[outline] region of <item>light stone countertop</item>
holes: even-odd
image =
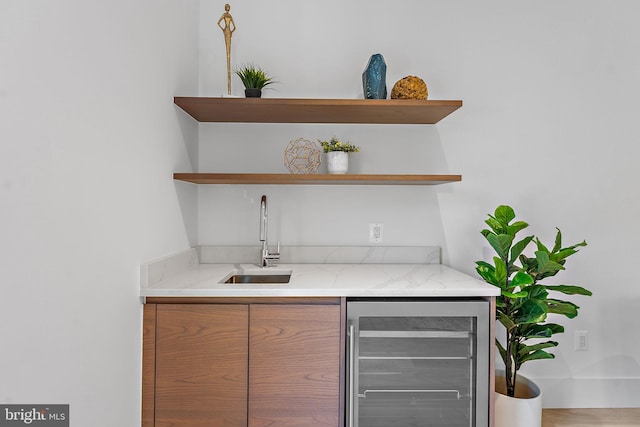
[[[200,263],[194,250],[172,257],[173,266],[162,265],[163,270],[160,274],[142,270],[141,296],[202,297],[483,297],[499,295],[499,289],[480,280],[441,264],[359,263],[300,263],[282,264],[264,269],[252,263]],[[292,271],[289,283],[283,284],[223,284],[224,280],[235,271],[278,273]]]

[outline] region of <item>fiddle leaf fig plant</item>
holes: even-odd
[[[555,334],[564,332],[564,327],[557,323],[547,322],[547,314],[556,314],[572,318],[577,317],[579,307],[571,302],[551,297],[553,293],[590,296],[591,292],[583,287],[566,285],[548,285],[540,282],[563,270],[568,257],[578,252],[579,248],[587,245],[586,241],[566,247],[562,247],[562,234],[558,228],[554,243],[550,249],[532,234],[520,239],[517,234],[529,226],[526,222],[517,220],[514,210],[510,206],[500,205],[485,222],[490,228],[480,231],[489,244],[496,252],[492,263],[484,261],[476,261],[476,271],[486,282],[501,288],[501,295],[496,298],[496,318],[504,326],[506,333],[504,344],[496,338],[496,345],[505,366],[506,388],[508,397],[515,395],[517,373],[524,363],[529,361],[555,358],[545,350],[558,346],[558,342],[549,339]],[[531,243],[535,246],[534,256],[530,257],[524,253]]]

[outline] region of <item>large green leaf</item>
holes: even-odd
[[[542,349],[556,347],[558,346],[558,342],[552,341],[547,341],[545,342],[537,343],[533,345],[520,345],[517,350],[519,358],[525,355]]]
[[[520,262],[524,271],[529,272],[532,276],[536,274],[535,273],[536,262],[535,258],[530,258],[523,254],[522,253],[519,257]]]
[[[485,229],[481,232],[486,238],[487,234],[489,234],[493,233],[494,234],[499,234],[503,232],[502,226],[495,218],[491,217],[484,221],[489,227],[489,229]]]
[[[545,324],[540,324],[540,326],[543,326],[552,331],[552,334],[563,333],[564,333],[565,329],[562,325],[554,323],[543,323]]]
[[[475,263],[477,264],[476,270],[478,273],[486,282],[498,287],[502,287],[505,283],[499,281],[496,276],[495,267],[492,265],[484,261],[479,261]]]
[[[508,284],[507,278],[508,274],[505,263],[498,257],[494,257],[495,271],[495,278],[499,285],[503,289],[507,289],[507,282]]]
[[[506,226],[501,223],[495,217],[489,216],[489,217],[485,222],[491,229],[494,233],[499,234],[504,233],[506,230]]]
[[[526,300],[520,307],[518,311],[515,315],[514,323],[518,324],[537,323],[544,321],[546,319],[547,311],[547,306],[542,302],[534,300]]]
[[[522,337],[526,339],[533,338],[548,338],[555,334],[564,332],[564,327],[560,325],[553,323],[545,323],[543,324],[538,323],[534,324],[521,325],[519,332]]]
[[[504,290],[502,290],[501,295],[508,298],[512,299],[516,299],[523,298],[528,296],[528,291],[524,290],[514,293]]]
[[[551,252],[551,259],[561,264],[564,264],[565,259],[570,256],[574,254],[578,251],[577,248],[587,246],[586,241],[581,242],[562,249],[562,234],[560,229],[556,228],[557,231],[554,246]]]
[[[486,269],[490,270],[494,269],[493,265],[485,261],[476,261],[476,265],[480,267],[486,268]]]
[[[514,236],[520,231],[528,227],[529,224],[523,221],[517,221],[507,226],[507,231],[506,229],[507,234]]]
[[[556,291],[561,292],[567,295],[580,295],[591,296],[592,292],[582,287],[573,285],[545,285],[546,288],[551,291]]]
[[[514,244],[513,245],[510,252],[510,263],[513,264],[518,258],[524,250],[527,247],[534,237],[535,236],[528,236]]]
[[[565,248],[567,249],[561,249],[560,251],[551,253],[550,258],[554,261],[559,263],[563,265],[566,261],[566,258],[578,252],[577,250],[569,248]]]
[[[516,217],[514,210],[510,206],[506,205],[499,205],[496,209],[494,214],[496,219],[505,225],[512,221]]]
[[[541,285],[532,285],[527,287],[528,294],[530,299],[539,301],[539,302],[543,303],[546,299],[548,297],[548,293],[546,287]]]
[[[549,253],[544,251],[539,250],[535,252],[537,264],[537,273],[546,277],[554,275],[559,271],[565,269],[562,265],[554,261],[549,258]]]
[[[553,299],[548,299],[546,301],[549,313],[560,314],[565,316],[569,318],[574,318],[578,315],[578,311],[579,307],[575,304],[570,302]]]
[[[508,330],[510,330],[516,326],[516,325],[512,319],[504,313],[500,311],[497,315],[497,317],[501,324]]]
[[[555,260],[559,262],[574,254],[578,252],[577,248],[587,246],[587,242],[585,241],[575,244],[566,248],[563,248],[553,252]]]
[[[522,271],[518,271],[513,277],[510,284],[509,288],[521,287],[521,288],[527,285],[530,285],[534,283],[533,277],[532,277],[528,274],[527,273]]]
[[[544,359],[553,359],[555,356],[552,354],[548,353],[543,350],[538,350],[531,353],[521,358],[520,358],[517,364],[518,368],[524,363],[528,361]]]
[[[550,253],[549,249],[537,238],[535,240],[538,252],[539,251],[546,252],[546,253]]]
[[[560,229],[556,227],[557,232],[556,235],[554,243],[554,246],[552,250],[553,253],[556,253],[561,249],[562,245],[562,236],[561,231]]]
[[[507,234],[490,234],[485,237],[489,243],[496,252],[501,259],[506,260],[508,259],[509,251],[514,237]]]
[[[586,241],[587,240],[583,240],[582,242],[575,244],[569,247],[569,248],[574,249],[580,247],[586,247],[588,245]]]

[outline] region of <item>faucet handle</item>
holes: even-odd
[[[278,240],[276,252],[271,252],[269,248],[266,244],[266,242],[263,242],[263,246],[260,264],[263,267],[269,267],[274,265],[280,258],[280,243]]]
[[[266,259],[268,265],[273,265],[279,261],[280,259],[280,243],[278,240],[277,245],[276,252],[272,252],[267,249]]]
[[[271,251],[267,250],[267,255],[268,255],[270,259],[278,260],[280,256],[280,242],[278,241],[277,243],[276,252],[269,252]]]

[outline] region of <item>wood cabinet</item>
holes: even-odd
[[[340,298],[284,299],[259,298],[246,301],[239,299],[196,299],[182,303],[169,299],[157,298],[145,305],[144,328],[143,407],[142,427],[246,427],[280,426],[285,427],[342,426],[344,421],[343,407],[344,362],[344,305]]]
[[[338,426],[339,420],[340,398],[339,363],[341,359],[340,346],[340,314],[338,305],[250,305],[249,371],[249,427],[286,426]]]
[[[202,427],[245,426],[247,421],[247,367],[248,345],[248,305],[197,304],[159,304],[157,308],[156,331],[155,427],[184,426]]]

